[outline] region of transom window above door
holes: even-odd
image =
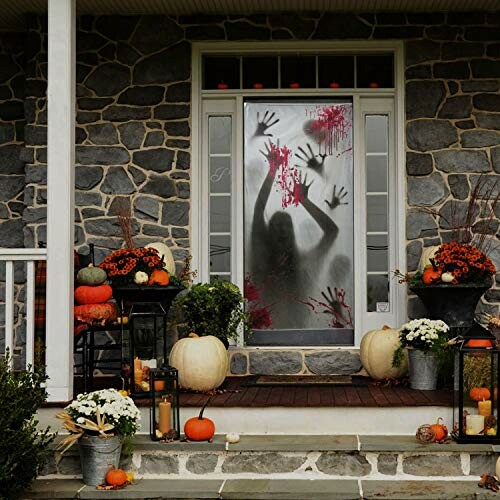
[[[209,90],[250,89],[256,90],[271,89],[359,88],[394,88],[394,56],[390,54],[374,54],[366,55],[336,54],[314,55],[297,53],[280,55],[256,54],[242,56],[226,55],[213,55],[203,57],[203,89]]]

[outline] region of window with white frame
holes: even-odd
[[[357,345],[365,330],[387,323],[396,324],[402,313],[397,284],[391,278],[391,271],[400,265],[401,232],[398,205],[401,201],[401,175],[397,172],[398,90],[396,84],[396,51],[379,52],[336,53],[329,51],[255,51],[250,48],[238,53],[223,53],[218,45],[216,50],[194,49],[194,115],[193,140],[199,139],[194,150],[194,255],[201,280],[229,279],[243,288],[254,331],[246,343],[256,345]]]

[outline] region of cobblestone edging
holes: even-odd
[[[362,368],[358,350],[330,349],[326,348],[315,350],[296,349],[290,350],[283,348],[273,350],[243,349],[229,349],[230,361],[230,375],[237,375],[352,375],[358,373]]]

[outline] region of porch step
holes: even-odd
[[[136,478],[142,480],[177,479],[188,479],[195,482],[207,479],[218,481],[241,479],[279,479],[290,480],[303,479],[324,481],[328,479],[379,480],[464,480],[477,481],[481,474],[495,474],[496,453],[500,451],[500,447],[486,444],[460,445],[456,443],[421,445],[412,436],[369,436],[357,435],[335,436],[278,436],[266,435],[242,436],[239,443],[227,445],[223,436],[217,435],[212,443],[193,443],[187,442],[157,443],[144,436],[136,436],[133,456],[122,458],[122,468],[135,474]],[[79,456],[76,448],[58,463],[52,458],[41,473],[40,479],[73,479],[81,477]]]
[[[476,481],[392,481],[331,479],[317,480],[298,479],[294,480],[266,479],[205,480],[147,480],[139,481],[123,490],[102,492],[75,480],[37,480],[24,498],[41,500],[66,499],[95,499],[99,498],[114,499],[206,499],[239,500],[334,500],[377,499],[384,498],[390,500],[424,499],[445,500],[451,499],[494,498],[496,494],[478,487]]]

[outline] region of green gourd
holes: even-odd
[[[107,275],[106,271],[98,267],[94,267],[91,263],[88,267],[80,269],[77,274],[77,279],[78,283],[82,285],[95,286],[103,284],[107,280]]]

